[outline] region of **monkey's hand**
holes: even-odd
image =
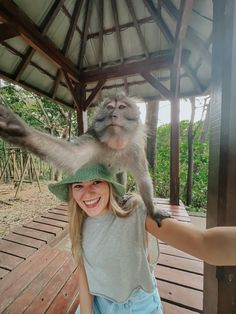
[[[164,210],[157,209],[159,210],[156,210],[152,213],[151,214],[152,219],[157,223],[158,227],[161,227],[162,221],[164,219],[169,218],[173,218],[170,213]]]
[[[126,193],[123,197],[120,204],[123,210],[127,211],[134,210],[144,205],[142,198],[137,194],[135,193]]]
[[[9,109],[5,106],[1,104],[0,105],[0,137],[14,143],[15,142],[17,142],[17,139],[24,137],[27,135],[27,127],[23,121],[19,118]]]

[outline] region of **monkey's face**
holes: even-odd
[[[101,109],[96,116],[94,122],[94,129],[99,136],[99,137],[103,136],[107,133],[111,136],[118,135],[122,135],[124,132],[126,136],[128,136],[135,132],[136,129],[139,125],[140,120],[140,113],[138,108],[134,102],[127,98],[120,99],[112,99],[108,99],[103,105]]]

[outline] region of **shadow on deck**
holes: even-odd
[[[27,313],[32,314],[51,313],[55,314],[74,313],[79,303],[77,282],[78,278],[77,269],[71,256],[67,229],[68,221],[66,204],[50,209],[47,213],[35,219],[31,222],[15,230],[0,240],[0,313]],[[203,286],[203,263],[191,256],[175,249],[161,242],[160,247],[161,253],[158,264],[155,270],[155,274],[158,279],[158,285],[162,300],[165,314],[186,314],[202,312]],[[168,210],[178,219],[187,223],[191,220],[183,206],[170,206],[167,200],[155,199],[155,204],[160,208]]]

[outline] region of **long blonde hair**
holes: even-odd
[[[72,185],[69,185],[69,200],[68,204],[69,210],[69,232],[71,243],[71,248],[72,254],[75,260],[75,261],[79,263],[80,258],[82,254],[82,230],[84,221],[87,216],[80,206],[77,203],[74,199],[72,193]],[[108,182],[109,186],[109,202],[108,206],[115,216],[122,217],[126,217],[132,213],[137,206],[133,206],[135,202],[126,202],[124,209],[119,205],[117,200],[114,194],[113,195],[113,190],[110,184]]]

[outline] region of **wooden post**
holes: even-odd
[[[81,85],[76,88],[76,92],[78,93],[79,105],[78,107],[78,104],[74,104],[76,105],[77,118],[77,122],[78,132],[77,131],[78,136],[83,134],[87,129],[87,113],[83,110],[86,99],[86,94],[85,85]]]
[[[235,83],[236,79],[236,2],[233,0],[213,0],[213,23],[212,88],[212,99],[210,111],[210,147],[208,197],[207,222],[207,227],[219,225],[231,225],[236,226],[236,196],[235,189],[236,167],[236,107],[235,105],[236,93]],[[236,313],[236,267],[216,267],[205,265],[204,288],[204,313],[215,313],[219,314]]]

